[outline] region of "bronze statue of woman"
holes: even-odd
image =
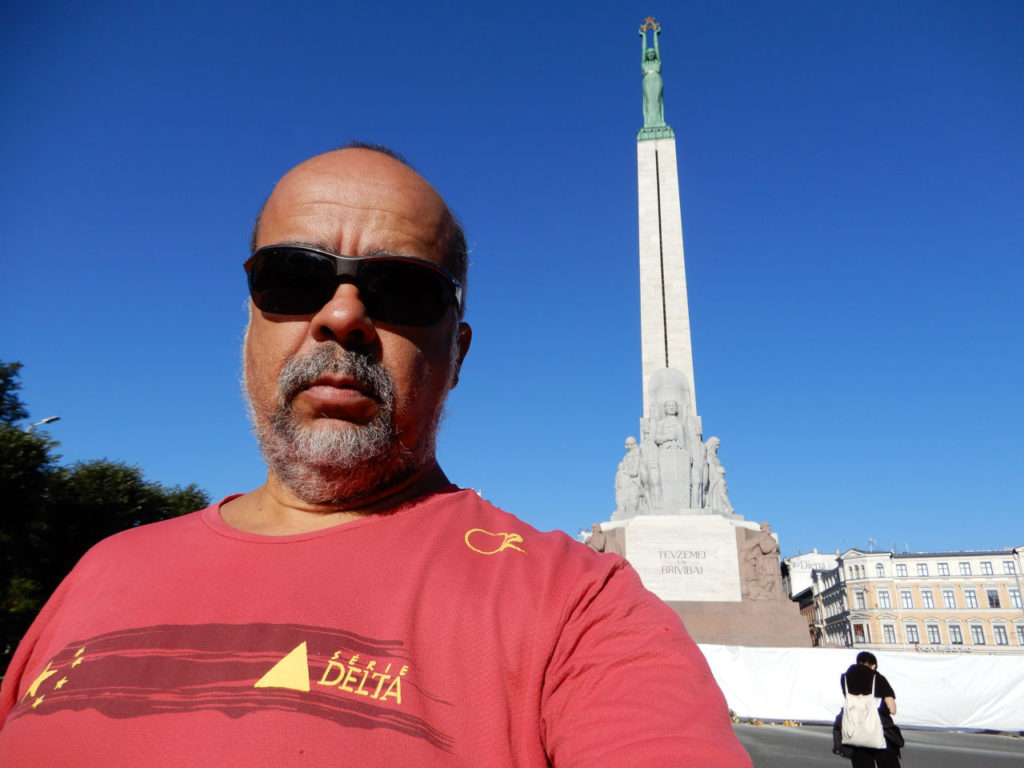
[[[663,82],[661,75],[661,63],[658,39],[660,35],[660,27],[649,22],[640,28],[639,33],[642,39],[642,64],[643,80],[642,85],[643,99],[644,128],[660,127],[666,125],[664,119]],[[653,48],[647,47],[646,29],[653,29]]]

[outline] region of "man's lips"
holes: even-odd
[[[361,420],[372,418],[378,408],[378,403],[368,387],[354,380],[346,378],[326,378],[322,377],[300,390],[295,396],[293,403],[314,414],[328,417]]]

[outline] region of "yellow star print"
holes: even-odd
[[[23,699],[30,696],[35,697],[39,687],[45,680],[59,672],[59,669],[51,669],[52,659],[40,674],[32,683],[29,687]]]

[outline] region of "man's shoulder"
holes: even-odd
[[[471,489],[455,489],[450,498],[449,514],[444,516],[446,527],[457,527],[468,549],[477,552],[496,552],[511,549],[540,556],[587,565],[599,565],[622,561],[615,556],[607,556],[596,552],[561,530],[542,531],[516,515],[501,509]]]
[[[164,547],[176,545],[180,540],[191,536],[202,527],[201,522],[202,515],[216,506],[160,521],[140,525],[120,531],[100,541],[91,548],[84,557],[108,556],[113,552],[126,550],[136,551],[154,546]]]

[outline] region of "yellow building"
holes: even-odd
[[[853,548],[839,555],[835,569],[812,571],[812,586],[797,595],[816,646],[951,653],[1024,653],[1024,604],[1022,600],[1022,547],[1002,550],[920,553],[864,552]]]

